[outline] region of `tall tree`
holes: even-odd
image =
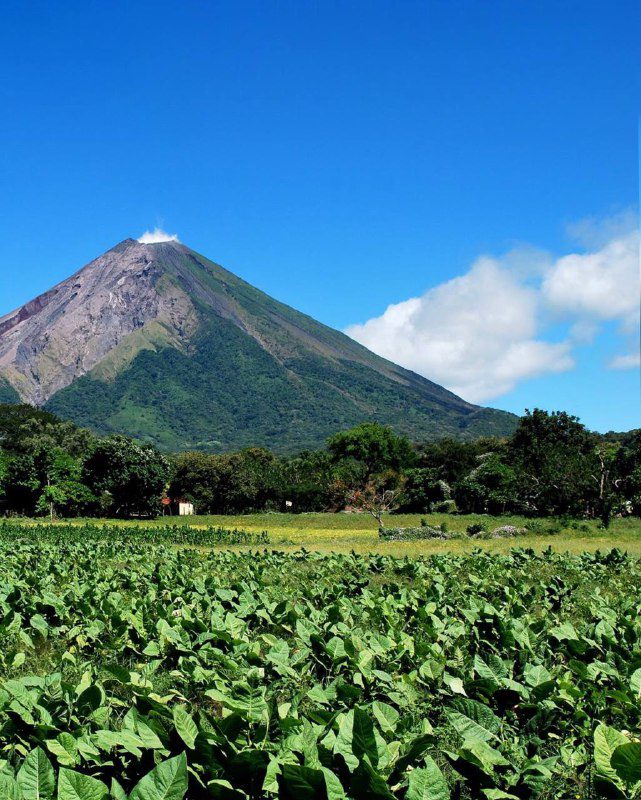
[[[586,514],[592,483],[591,472],[594,449],[594,439],[576,417],[563,412],[548,412],[538,409],[526,412],[513,436],[508,449],[508,456],[517,474],[518,493],[527,510],[531,513],[546,515],[551,514]]]
[[[118,435],[99,441],[85,463],[83,475],[86,483],[91,486],[98,500],[97,510],[104,515],[122,517],[135,515],[148,516],[155,516],[160,509],[160,503],[169,475],[169,465],[167,459],[151,445],[137,443],[126,437]]]
[[[398,435],[390,428],[374,422],[366,422],[346,431],[335,434],[328,441],[328,450],[335,461],[353,459],[363,467],[365,481],[369,481],[373,475],[383,473],[389,470],[397,471],[414,463],[416,459],[415,451],[409,439]]]

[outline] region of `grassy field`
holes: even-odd
[[[615,519],[607,531],[596,522],[573,521],[564,523],[552,519],[536,520],[537,531],[522,536],[487,540],[475,539],[424,540],[411,542],[381,541],[378,536],[376,523],[370,516],[362,514],[328,513],[291,514],[263,513],[247,515],[225,516],[167,517],[141,524],[187,525],[197,527],[218,526],[243,529],[252,532],[266,531],[269,535],[271,546],[283,550],[307,549],[324,552],[338,552],[379,553],[393,555],[413,555],[450,552],[461,553],[478,548],[494,552],[506,552],[513,547],[530,547],[537,551],[551,547],[557,551],[577,553],[585,551],[605,550],[616,547],[641,557],[641,520],[636,518]],[[384,523],[391,527],[406,527],[419,526],[422,517],[434,526],[445,524],[449,532],[465,533],[469,525],[482,522],[490,529],[505,525],[524,526],[533,522],[523,517],[505,516],[431,514],[427,515],[389,515]]]

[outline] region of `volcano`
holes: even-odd
[[[168,450],[199,449],[216,452],[260,444],[280,453],[319,447],[330,434],[366,420],[382,422],[417,441],[446,436],[469,439],[485,435],[507,435],[514,430],[517,418],[511,414],[470,404],[437,384],[381,358],[343,334],[277,301],[176,240],[146,244],[128,238],[47,292],[0,319],[0,402],[30,402],[101,434],[124,433]]]

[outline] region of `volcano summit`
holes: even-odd
[[[464,438],[512,432],[517,418],[508,413],[471,405],[437,384],[375,355],[348,337],[279,302],[177,241],[144,243],[128,238],[47,292],[0,319],[0,401],[27,402],[44,407],[99,433],[122,432],[173,450],[196,449],[219,451],[264,444],[279,453],[320,446],[328,435],[365,420],[378,420],[417,440],[449,435]]]

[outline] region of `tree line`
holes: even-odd
[[[512,437],[506,439],[486,438],[465,443],[451,438],[416,444],[377,423],[365,423],[332,436],[323,449],[282,457],[262,448],[248,448],[239,452],[219,454],[192,452],[164,455],[152,446],[118,435],[100,438],[47,412],[24,405],[0,405],[0,514],[122,517],[160,514],[162,496],[192,502],[198,514],[235,514],[264,510],[337,511],[353,505],[379,517],[384,510],[425,513],[437,511],[599,518],[607,526],[613,514],[641,514],[641,431],[601,435],[588,431],[577,418],[564,412],[526,411]]]

